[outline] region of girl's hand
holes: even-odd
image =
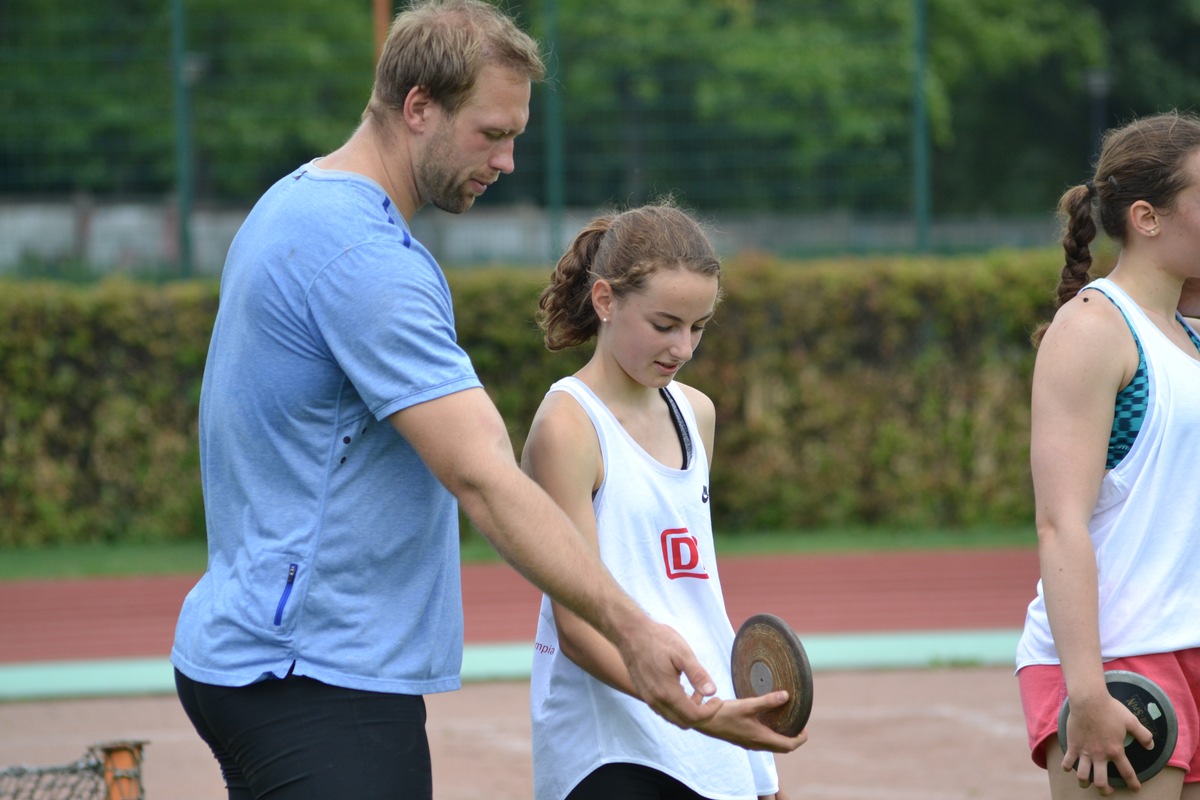
[[[807,741],[807,734],[804,730],[794,737],[784,736],[765,725],[758,718],[760,714],[783,705],[789,698],[784,690],[766,694],[760,697],[724,700],[712,718],[694,727],[701,732],[747,749],[784,753],[792,752]]]
[[[1110,795],[1115,791],[1109,783],[1108,764],[1113,763],[1129,788],[1136,792],[1140,787],[1136,774],[1125,753],[1125,740],[1127,733],[1148,749],[1153,748],[1153,735],[1119,700],[1107,695],[1091,700],[1071,704],[1067,724],[1067,748],[1061,765],[1064,771],[1075,771],[1081,788],[1094,784],[1102,797]]]

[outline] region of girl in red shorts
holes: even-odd
[[[1092,180],[1068,190],[1059,203],[1066,222],[1065,257],[1054,320],[1033,335],[1038,351],[1033,379],[1031,458],[1035,495],[1041,576],[1018,649],[1017,668],[1033,760],[1047,769],[1054,800],[1139,791],[1139,798],[1200,798],[1200,574],[1200,484],[1200,344],[1195,319],[1200,312],[1200,118],[1171,112],[1144,118],[1108,133]],[[1166,768],[1142,784],[1124,752],[1127,735],[1149,749],[1154,735],[1107,691],[1104,672],[1115,669],[1138,672],[1163,687],[1176,711],[1180,734]],[[1093,280],[1090,249],[1098,223],[1119,247],[1117,262],[1107,277]],[[1066,753],[1058,741],[1058,713],[1069,696]],[[1111,762],[1129,788],[1114,790],[1106,771]]]

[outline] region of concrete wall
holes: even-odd
[[[158,271],[178,263],[178,216],[173,203],[103,203],[85,199],[54,202],[0,202],[0,273],[11,272],[23,259],[52,263],[75,261],[113,272]],[[593,216],[592,210],[568,210],[555,231],[553,222],[541,208],[508,206],[500,208],[479,207],[463,215],[450,215],[431,208],[421,210],[412,221],[413,233],[448,267],[487,264],[551,264],[575,232]],[[718,248],[726,256],[745,250],[772,252],[787,256],[824,255],[846,252],[907,251],[915,246],[915,232],[907,219],[865,219],[837,213],[820,216],[795,216],[765,213],[752,215],[727,215],[710,220]],[[937,221],[931,229],[931,242],[935,250],[979,250],[1003,247],[1051,246],[1058,240],[1054,220],[1047,216],[1021,219],[979,218]],[[191,229],[193,273],[200,275],[219,275],[226,251],[249,209],[201,209],[193,210]]]

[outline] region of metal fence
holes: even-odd
[[[0,800],[145,800],[142,773],[143,752],[146,742],[136,741],[114,741],[92,745],[83,757],[71,763],[46,766],[12,766],[0,768]]]
[[[531,0],[508,4],[515,17],[545,44],[552,78],[535,90],[528,132],[518,142],[517,171],[491,189],[477,211],[455,220],[418,214],[416,233],[449,243],[443,257],[450,264],[485,260],[542,261],[555,255],[577,219],[604,205],[637,203],[668,192],[715,223],[727,251],[751,248],[789,254],[1031,244],[1049,241],[1049,219],[932,219],[929,212],[929,165],[922,99],[924,0],[896,0],[883,15],[869,3],[780,3],[788,16],[745,23],[749,0],[615,2],[599,6],[572,0]],[[232,232],[261,190],[299,163],[338,146],[351,132],[370,92],[380,0],[257,0],[128,0],[120,4],[80,4],[57,0],[0,0],[0,270],[33,272],[76,261],[113,270],[167,267],[177,274],[217,271]],[[491,249],[496,228],[523,232],[505,248]]]

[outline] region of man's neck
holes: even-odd
[[[406,221],[410,221],[419,206],[411,180],[404,180],[411,175],[406,156],[407,152],[398,133],[387,137],[379,128],[374,117],[368,116],[343,145],[320,160],[318,164],[321,168],[358,173],[376,182],[382,187]]]

